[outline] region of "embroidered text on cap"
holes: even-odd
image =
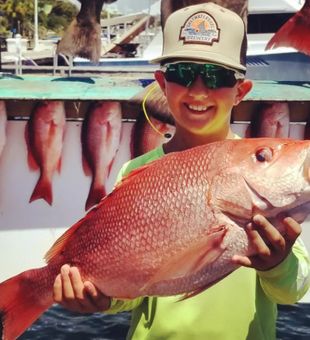
[[[216,22],[212,16],[205,12],[197,12],[187,19],[186,23],[181,28],[180,35],[180,39],[183,39],[184,43],[192,43],[205,44],[212,45],[214,41],[218,42],[219,38],[220,30]]]

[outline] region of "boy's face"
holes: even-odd
[[[166,97],[171,112],[175,120],[176,126],[195,134],[213,134],[220,133],[222,129],[227,129],[230,123],[231,109],[239,103],[252,86],[251,82],[242,80],[235,81],[235,84],[227,79],[226,82],[229,87],[225,86],[225,77],[218,81],[214,78],[209,83],[207,78],[203,79],[203,75],[198,75],[187,87],[175,82],[173,76],[171,80],[166,74],[166,79],[163,71],[156,71],[155,77],[162,89]]]

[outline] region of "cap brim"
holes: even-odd
[[[234,60],[227,58],[223,57],[223,55],[215,53],[210,52],[203,54],[200,52],[199,58],[194,57],[192,52],[190,56],[187,52],[182,52],[178,51],[180,52],[175,52],[170,54],[166,54],[159,57],[151,60],[149,61],[151,64],[155,64],[160,63],[165,60],[170,60],[179,59],[183,61],[187,60],[192,61],[198,60],[197,61],[213,62],[217,64],[229,67],[238,70],[246,71],[246,67],[244,65],[240,64],[236,64]]]

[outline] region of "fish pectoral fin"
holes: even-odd
[[[27,159],[28,165],[31,170],[35,171],[39,169],[39,166],[35,159],[33,155],[31,145],[30,147],[29,130],[29,123],[26,124],[25,133],[25,139],[28,153],[27,154]]]
[[[35,160],[35,158],[34,158],[32,153],[30,149],[28,149],[28,153],[27,158],[28,165],[31,170],[35,171],[39,169],[39,166]]]
[[[183,277],[189,276],[200,271],[200,270],[214,262],[225,250],[223,244],[223,240],[228,229],[224,226],[219,227],[215,228],[203,238],[185,250],[180,254],[175,255],[163,265],[160,269],[145,285],[141,290],[146,290],[155,283],[166,280],[174,280]]]
[[[51,261],[62,253],[65,249],[69,241],[80,228],[89,228],[89,224],[84,222],[86,221],[95,213],[98,208],[99,204],[97,206],[89,211],[88,211],[86,215],[67,230],[56,240],[52,246],[45,255],[44,258],[47,263],[51,262]]]
[[[83,170],[85,175],[89,177],[92,176],[92,172],[88,162],[85,156],[83,154],[82,159],[82,164]]]

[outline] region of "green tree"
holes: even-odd
[[[47,19],[46,26],[48,29],[60,34],[65,30],[72,20],[77,14],[78,13],[77,8],[70,3],[66,2],[62,2],[60,1],[54,5]]]
[[[34,31],[34,0],[0,0],[0,34],[3,36],[8,36],[11,32],[20,34],[25,37],[32,38]],[[38,11],[39,35],[42,39],[49,30],[57,34],[61,34],[77,13],[77,10],[75,6],[68,2],[57,0],[59,1],[51,0],[38,0]]]

